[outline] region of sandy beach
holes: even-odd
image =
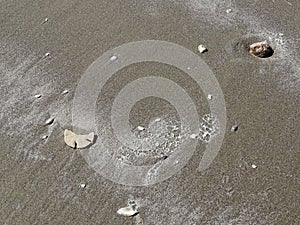
[[[2,0],[0,10],[0,103],[0,224],[11,225],[43,224],[64,225],[70,224],[87,225],[191,225],[214,224],[300,224],[299,211],[300,85],[300,2],[296,0],[239,1],[203,0],[131,1],[75,0],[35,1],[31,0],[15,1]],[[197,67],[187,60],[177,67],[161,63],[168,55],[160,58],[159,47],[151,54],[160,60],[132,63],[112,74],[102,87],[94,80],[87,79],[88,86],[84,89],[88,94],[78,95],[83,79],[88,74],[97,75],[101,80],[109,71],[108,65],[118,65],[136,56],[148,55],[136,48],[132,53],[119,53],[117,47],[146,40],[156,40],[181,46],[178,55],[170,53],[170,59],[180,61],[181,51],[198,57],[209,69],[198,72],[201,79],[209,72],[218,82],[222,95],[206,96],[209,89],[203,79],[203,89],[188,75]],[[156,96],[152,95],[136,102],[128,117],[130,129],[140,145],[136,149],[122,146],[116,134],[124,134],[110,120],[120,119],[123,111],[122,100],[115,106],[114,101],[122,94],[135,90],[125,85],[147,78],[160,77],[160,82],[150,87],[137,88],[131,97],[136,97],[138,92],[158,92]],[[96,132],[96,139],[92,147],[80,150],[71,148],[64,143],[64,129],[75,130],[74,119],[76,110],[88,116],[91,94],[97,94],[95,98],[95,130],[82,128],[81,132]],[[176,168],[154,173],[154,182],[126,174],[120,175],[114,164],[108,165],[111,159],[128,165],[129,170],[136,167],[142,174],[144,166],[155,165],[169,168],[174,155],[178,158],[171,163]],[[202,131],[208,123],[209,138],[201,136],[191,140],[193,122],[183,130],[182,119],[189,120],[194,110],[198,115]],[[270,58],[253,57],[248,51],[249,44],[266,40],[275,52]],[[205,152],[206,147],[219,138],[224,134],[215,155],[206,170],[199,170],[199,164]],[[192,101],[182,108],[183,117],[173,104],[158,96],[166,93],[172,99],[172,95],[188,95]],[[227,111],[220,109],[220,115],[226,115],[225,128],[218,114],[215,123],[210,116],[212,102],[217,102],[223,97]],[[133,201],[138,205],[138,214],[131,217],[119,215],[116,211]],[[98,143],[104,144],[99,157],[89,154]],[[209,51],[200,54],[197,48],[202,43]],[[176,151],[177,147],[184,142],[188,147]],[[165,80],[172,80],[171,86],[161,85]],[[99,93],[94,93],[93,85],[99,88]],[[110,56],[106,62],[101,61],[105,55]],[[101,159],[104,154],[108,155],[109,160]],[[53,118],[50,124],[44,124],[49,118]],[[177,100],[179,107],[186,102]],[[192,145],[196,146],[194,151],[188,151]],[[79,106],[73,103],[78,97]],[[178,92],[171,89],[180,86]],[[88,124],[83,118],[81,124]],[[114,109],[121,112],[113,114]]]

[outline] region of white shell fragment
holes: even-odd
[[[61,93],[64,94],[68,94],[69,92],[69,90],[65,90]]]
[[[114,55],[110,57],[110,61],[114,61],[117,60],[117,56],[115,55]]]
[[[226,13],[231,13],[232,11],[232,9],[228,9],[227,8]]]
[[[43,137],[42,135],[42,140],[46,140],[48,137],[48,135],[44,135]]]
[[[51,117],[45,121],[45,125],[51,125],[54,121],[54,117]]]
[[[86,184],[85,183],[81,183],[80,186],[81,188],[85,188],[86,186]]]
[[[195,139],[199,136],[197,134],[193,134],[189,137],[192,139]]]
[[[202,53],[206,52],[209,50],[203,45],[199,45],[198,48],[199,52]]]
[[[257,167],[257,165],[253,164],[250,166],[254,169],[258,168]]]
[[[208,100],[212,100],[213,98],[213,97],[210,93],[207,97]]]
[[[48,22],[49,19],[47,18],[45,18],[43,22],[44,23]]]
[[[48,51],[46,54],[45,52],[45,57],[51,56],[50,55],[50,53]]]
[[[231,131],[234,132],[238,130],[238,124],[237,126],[236,124],[232,126]]]
[[[33,97],[37,98],[41,98],[41,94],[38,94]]]
[[[90,133],[86,135],[78,135],[71,131],[67,129],[64,132],[64,140],[67,145],[73,148],[78,148],[78,149],[87,147],[88,146],[93,143],[94,139],[94,132]]]
[[[128,217],[137,215],[139,213],[138,211],[133,209],[132,207],[128,206],[129,207],[120,208],[117,212],[119,215],[126,216]]]
[[[140,132],[141,131],[145,130],[145,128],[141,126],[137,126],[137,128]]]

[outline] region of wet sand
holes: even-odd
[[[299,36],[300,30],[299,1],[265,1],[261,3],[245,0],[238,3],[218,1],[193,0],[183,1],[68,1],[40,2],[25,0],[21,1],[2,1],[0,11],[0,69],[1,73],[0,148],[1,161],[0,174],[1,224],[107,224],[111,225],[128,224],[160,225],[223,224],[299,224],[299,195],[300,101]],[[121,185],[104,178],[91,169],[78,150],[70,149],[63,141],[63,130],[72,126],[72,103],[77,84],[88,67],[105,52],[117,46],[130,42],[151,39],[176,43],[196,53],[199,44],[204,44],[210,50],[200,56],[210,66],[222,89],[226,103],[227,127],[223,144],[216,158],[204,173],[197,170],[205,145],[200,141],[193,156],[181,171],[165,181],[146,187],[134,187]],[[206,98],[198,87],[181,71],[169,66],[151,62],[131,65],[114,74],[102,91],[97,103],[97,120],[104,123],[102,135],[109,136],[109,110],[114,98],[126,83],[144,76],[156,76],[170,77],[186,90],[195,102],[200,116],[209,111]],[[159,116],[176,117],[176,111],[165,102],[152,99],[147,99],[135,107],[129,119],[134,126],[142,124],[146,126],[150,119]],[[249,41],[268,40],[275,51],[272,57],[265,59],[256,58],[248,54],[245,47]],[[131,198],[139,204],[139,215],[131,218],[123,217],[116,213],[119,208],[125,206]],[[44,126],[44,122],[51,116],[56,117],[52,126]],[[231,132],[231,128],[236,122],[240,127],[236,132]],[[111,138],[108,143],[114,144],[115,139]],[[61,94],[66,88],[70,93]],[[41,93],[41,98],[34,98]],[[47,140],[42,139],[47,134]]]

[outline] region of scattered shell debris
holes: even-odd
[[[69,90],[65,90],[61,93],[64,94],[68,94],[69,92]]]
[[[198,49],[200,53],[204,53],[208,51],[208,50],[205,46],[201,44],[201,45],[198,46]]]
[[[114,55],[110,57],[110,61],[114,61],[117,60],[117,56],[115,55]]]
[[[232,132],[236,132],[238,129],[238,125],[236,124],[232,126],[231,130]]]
[[[71,131],[67,129],[64,132],[64,140],[67,145],[73,148],[78,148],[76,149],[84,148],[88,146],[93,143],[94,139],[94,132],[90,133],[86,135],[78,135]]]
[[[227,8],[226,13],[231,13],[232,11],[232,9],[228,9]]]
[[[257,165],[253,164],[250,166],[254,169],[258,168],[257,167]]]
[[[42,95],[40,94],[38,94],[33,97],[37,98],[41,98]]]
[[[45,121],[45,125],[51,125],[54,121],[54,117],[51,117]]]
[[[212,100],[213,98],[213,97],[210,93],[207,97],[208,100]]]
[[[264,41],[260,42],[254,43],[249,46],[249,53],[254,56],[262,58],[267,58],[272,56],[274,52],[274,51],[271,47],[267,42],[268,41]]]
[[[133,206],[128,206],[123,208],[118,209],[117,213],[120,215],[129,217],[137,215],[139,213],[136,208],[135,210]]]

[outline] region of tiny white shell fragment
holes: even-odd
[[[282,33],[277,34],[280,36],[284,36],[284,34]]]
[[[192,139],[195,139],[199,136],[197,134],[193,134],[189,137]]]
[[[199,45],[198,48],[198,49],[200,53],[203,53],[209,50],[203,45]]]
[[[78,148],[78,149],[87,147],[88,146],[93,143],[94,139],[94,134],[93,132],[87,135],[77,135],[73,132],[67,129],[64,132],[64,140],[67,145],[73,148]]]
[[[121,208],[116,212],[120,215],[129,217],[132,216],[133,216],[139,213],[138,212],[138,211],[132,209],[132,207],[128,207],[130,206],[122,208]]]
[[[64,94],[68,94],[69,92],[69,90],[65,90],[61,93]]]
[[[45,125],[51,125],[54,121],[54,117],[51,117],[45,121]]]
[[[159,118],[157,118],[153,121],[158,122],[162,120]]]
[[[48,52],[46,54],[45,52],[45,57],[47,57],[51,54]]]
[[[86,186],[86,184],[85,183],[81,183],[80,186],[81,188],[85,188]]]
[[[141,131],[145,130],[145,128],[141,126],[137,126],[137,129]]]
[[[37,98],[41,98],[41,94],[38,94],[33,97]]]
[[[233,125],[231,129],[232,132],[234,132],[238,130],[238,125]]]
[[[212,100],[213,98],[213,97],[210,93],[207,97],[208,100]]]
[[[250,166],[254,169],[258,168],[257,167],[257,165],[253,164]]]
[[[227,8],[226,13],[231,13],[232,11],[232,9],[228,9]]]
[[[117,60],[117,56],[115,55],[114,55],[110,57],[110,61],[114,61]]]
[[[46,18],[45,17],[44,22],[48,22],[48,20],[50,19]]]
[[[42,140],[44,140],[48,138],[48,135],[44,135],[43,137],[42,135]]]

